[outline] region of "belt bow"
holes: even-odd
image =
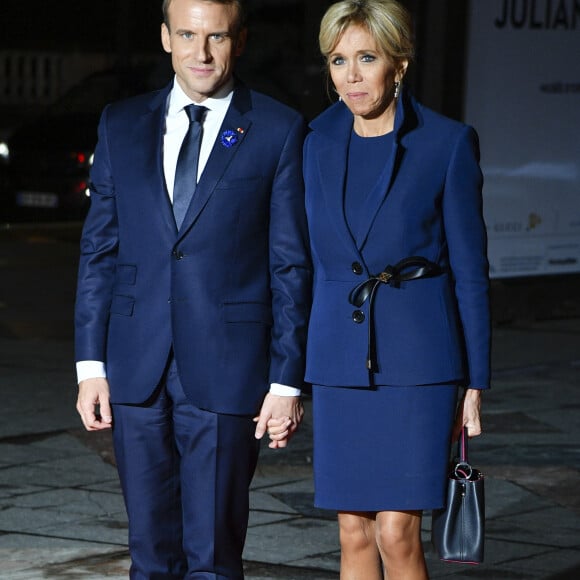
[[[369,304],[368,349],[366,365],[369,372],[377,372],[376,351],[374,321],[374,300],[376,292],[382,283],[396,287],[402,282],[437,276],[443,273],[443,269],[437,264],[419,256],[412,256],[401,260],[394,265],[388,265],[379,274],[371,276],[366,280],[358,284],[351,292],[349,296],[349,302],[359,308],[368,300]]]

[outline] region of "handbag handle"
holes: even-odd
[[[455,465],[454,472],[455,476],[459,479],[470,479],[473,474],[473,469],[468,460],[468,438],[467,427],[463,427],[458,440],[458,450],[459,462]]]
[[[461,462],[469,463],[468,458],[468,432],[467,427],[464,426],[461,431],[458,443],[459,449],[459,457]]]

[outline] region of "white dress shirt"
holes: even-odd
[[[163,166],[166,184],[170,199],[172,200],[177,161],[182,142],[189,127],[189,119],[185,111],[185,107],[193,102],[184,92],[175,79],[167,101],[165,131],[163,145]],[[193,103],[205,106],[208,110],[204,116],[202,139],[198,164],[198,180],[206,165],[214,144],[217,138],[233,96],[233,79],[212,97],[206,99],[201,103]],[[78,382],[91,378],[106,378],[106,366],[104,362],[87,360],[76,362],[77,378]],[[286,396],[300,396],[300,389],[272,382],[270,389],[271,394]]]
[[[172,200],[177,161],[181,145],[189,127],[189,119],[184,109],[193,102],[184,92],[178,83],[174,82],[173,88],[169,96],[167,106],[164,141],[163,162],[166,183],[170,198]],[[208,98],[201,103],[193,103],[204,106],[208,109],[203,120],[203,129],[201,145],[198,163],[198,181],[205,167],[231,102],[233,94],[233,80],[222,89],[215,96]]]

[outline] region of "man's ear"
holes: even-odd
[[[171,46],[171,42],[170,33],[169,29],[165,23],[161,23],[161,42],[164,50],[168,53],[172,53]]]
[[[238,57],[244,52],[247,40],[247,28],[243,28],[238,34],[236,39],[236,43],[234,51],[235,56]]]

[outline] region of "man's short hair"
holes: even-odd
[[[236,34],[246,26],[246,14],[243,0],[202,0],[207,2],[234,6],[237,11],[237,21],[235,27]],[[162,5],[163,20],[166,26],[169,28],[169,20],[168,11],[172,0],[163,0]]]

